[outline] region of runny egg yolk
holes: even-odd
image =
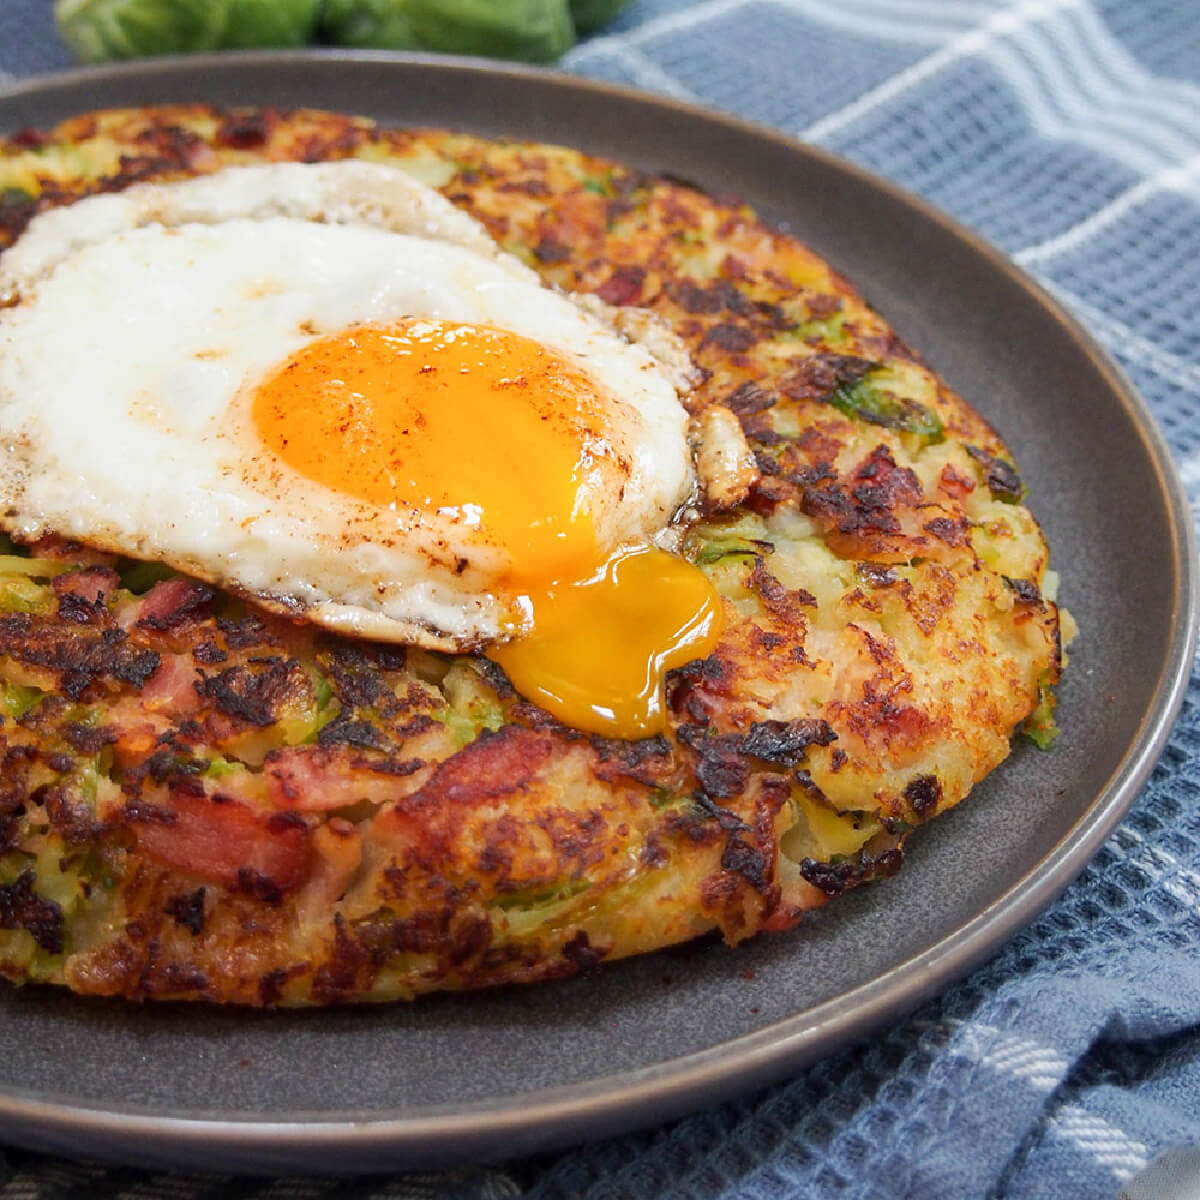
[[[253,399],[253,418],[260,440],[297,472],[331,489],[379,507],[455,516],[465,542],[495,546],[508,553],[510,568],[498,584],[506,590],[548,586],[553,580],[588,574],[597,559],[596,536],[583,485],[593,459],[605,453],[603,404],[586,372],[529,338],[501,330],[432,320],[408,320],[385,325],[360,326],[307,343],[259,386]]]
[[[627,548],[606,558],[599,548],[584,484],[596,458],[612,451],[605,438],[605,404],[588,372],[529,338],[494,328],[422,319],[356,328],[309,342],[260,385],[252,400],[253,420],[260,440],[292,469],[317,483],[382,508],[451,512],[460,518],[469,543],[500,548],[510,564],[496,586],[513,596],[530,621],[523,633],[489,651],[522,694],[574,728],[625,738],[648,737],[664,729],[663,682],[666,671],[710,652],[722,630],[722,603],[704,574],[685,560],[652,547]]]
[[[534,627],[526,636],[493,648],[489,655],[503,667],[517,690],[573,727],[597,733],[628,738],[652,736],[666,727],[662,682],[667,671],[709,653],[723,629],[720,597],[703,573],[683,559],[651,546],[616,554],[589,579],[566,582],[531,597]]]

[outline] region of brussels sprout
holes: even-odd
[[[419,49],[407,12],[408,6],[407,0],[326,0],[321,12],[320,31],[324,39],[341,45],[368,48],[391,49]]]
[[[581,34],[591,32],[599,28],[614,18],[629,4],[629,0],[570,0],[570,12],[577,30]]]
[[[225,25],[227,0],[66,0],[55,0],[54,16],[63,39],[79,59],[88,62],[218,48]]]
[[[408,11],[414,34],[423,47],[437,51],[482,55],[538,62],[551,60],[566,52],[576,41],[567,0],[409,0]]]
[[[326,0],[321,31],[331,40],[340,44],[380,48],[409,48],[546,62],[559,56],[574,44],[575,35],[567,0]]]
[[[55,0],[55,18],[63,38],[79,59],[90,62],[158,54],[263,46],[293,46],[307,44],[315,30],[320,0]]]
[[[227,16],[219,47],[228,49],[276,46],[303,46],[314,37],[321,0],[227,0]]]

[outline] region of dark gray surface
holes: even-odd
[[[1015,451],[1064,578],[1063,597],[1085,630],[1060,696],[1062,739],[1049,756],[1024,745],[964,806],[918,834],[900,877],[849,896],[796,931],[731,950],[711,941],[605,969],[596,977],[374,1010],[263,1014],[95,1003],[43,990],[0,991],[0,1132],[43,1148],[210,1166],[353,1169],[514,1154],[665,1117],[778,1075],[900,1015],[986,957],[1072,878],[1119,816],[1149,769],[1178,703],[1190,653],[1196,590],[1181,492],[1144,410],[1083,337],[1004,261],[939,216],[859,171],[772,134],[666,103],[542,73],[432,62],[269,55],[154,63],[39,82],[0,98],[0,130],[42,124],[97,105],[189,100],[320,105],[384,118],[564,142],[740,194],[835,262],[955,386],[998,427]]]

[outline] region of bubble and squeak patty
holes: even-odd
[[[729,941],[787,928],[843,890],[898,869],[909,832],[958,801],[1008,754],[1014,733],[1053,740],[1053,695],[1071,628],[1014,460],[999,438],[822,260],[739,205],[566,148],[380,126],[335,114],[183,107],[100,112],[0,141],[0,522],[10,541],[0,563],[0,971],[12,980],[60,983],[82,993],[271,1005],[327,1004],[558,977],[717,930]]]

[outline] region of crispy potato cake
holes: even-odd
[[[642,741],[615,741],[569,729],[520,697],[490,660],[343,639],[256,608],[194,580],[51,538],[0,556],[0,971],[12,980],[54,982],[90,994],[277,1005],[394,1000],[430,991],[552,978],[719,930],[729,942],[787,927],[846,888],[899,869],[908,832],[958,801],[1007,755],[1014,730],[1049,741],[1063,630],[1043,538],[1005,445],[825,262],[739,205],[572,150],[431,130],[394,130],[339,115],[181,107],[97,113],[0,141],[0,249],[14,242],[35,212],[96,192],[258,161],[362,158],[399,165],[481,220],[496,240],[556,286],[660,317],[684,340],[701,375],[689,399],[701,455],[736,465],[736,487],[707,497],[682,549],[717,585],[727,612],[718,649],[668,677],[669,732]]]

